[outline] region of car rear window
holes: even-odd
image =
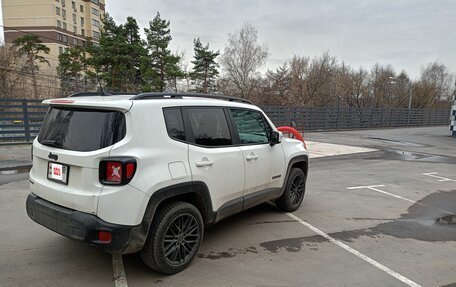
[[[68,150],[79,151],[91,151],[104,148],[114,144],[124,138],[126,133],[125,117],[123,113],[118,111],[111,111],[87,109],[61,108],[51,107],[48,112],[40,130],[38,138],[38,142],[42,144]]]

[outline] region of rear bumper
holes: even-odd
[[[39,197],[32,193],[27,197],[26,206],[28,216],[37,223],[55,232],[72,239],[85,242],[89,244],[97,247],[107,252],[119,254],[132,253],[141,250],[146,238],[146,232],[141,224],[136,226],[128,226],[113,224],[104,221],[94,215],[70,209],[54,204]],[[98,239],[98,231],[109,231],[112,235],[112,239],[110,243],[101,243]]]

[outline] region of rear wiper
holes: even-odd
[[[61,147],[62,145],[61,143],[56,141],[56,140],[45,139],[45,140],[40,141],[41,144],[53,147]]]

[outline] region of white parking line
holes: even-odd
[[[404,200],[414,204],[418,202],[415,201],[401,196],[391,193],[378,189],[378,187],[382,187],[386,185],[371,185],[369,186],[362,186],[348,187],[346,188],[350,190],[357,189],[368,189],[382,193],[390,196]]]
[[[440,179],[438,181],[442,182],[447,181],[451,181],[456,182],[456,180],[443,177],[439,176],[437,176],[438,172],[431,172],[429,173],[425,173],[421,174],[427,176],[436,178]]]
[[[356,250],[336,239],[330,236],[324,232],[305,221],[301,219],[293,214],[289,213],[284,213],[287,215],[314,232],[330,241],[332,243],[340,247],[377,268],[385,272],[391,276],[408,285],[414,287],[420,287],[422,286],[404,276],[387,267],[364,254]]]
[[[112,254],[112,258],[114,277],[115,286],[118,287],[128,287],[125,271],[122,258],[122,255],[116,254]]]

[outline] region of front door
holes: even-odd
[[[284,169],[284,154],[281,144],[270,145],[270,141],[269,136],[271,128],[260,111],[236,108],[231,108],[230,111],[240,143],[240,146],[245,164],[245,208],[255,204],[257,200],[261,201],[266,197],[274,196],[279,193],[285,175],[281,174]]]
[[[189,160],[193,181],[201,181],[207,184],[210,191],[213,203],[213,209],[218,210],[222,205],[234,200],[234,204],[231,204],[231,212],[240,211],[243,206],[242,198],[244,191],[244,160],[240,148],[233,145],[233,138],[230,132],[224,108],[212,107],[184,108],[184,117],[186,118],[187,126],[190,131]]]

